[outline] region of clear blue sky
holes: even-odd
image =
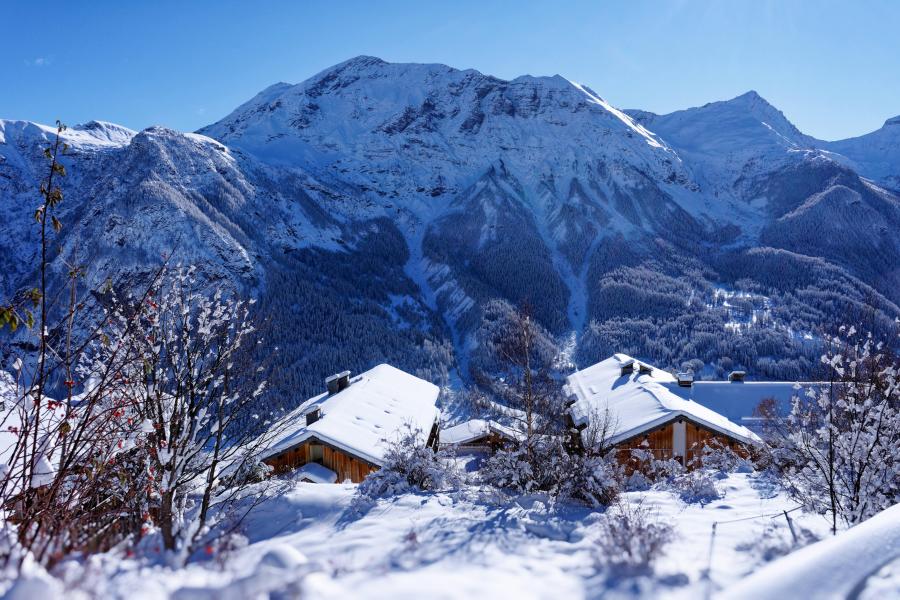
[[[31,0],[4,0],[0,13],[0,117],[76,123],[99,118],[139,129],[156,123],[190,131],[218,119],[263,88],[277,81],[299,82],[329,66],[362,53],[392,61],[438,62],[509,78],[522,74],[563,76],[587,84],[616,106],[666,112],[735,96],[753,88],[779,108],[804,132],[827,140],[857,135],[879,128],[886,118],[900,114],[900,2],[764,1],[493,2],[489,0],[441,2],[195,1],[149,1],[35,2]]]

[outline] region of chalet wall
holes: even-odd
[[[616,446],[619,460],[628,461],[631,457],[631,450],[636,449],[641,449],[650,451],[656,460],[667,460],[673,458],[673,436],[674,430],[673,423],[669,423],[624,441]]]
[[[282,474],[296,469],[310,462],[316,462],[335,472],[339,483],[348,480],[358,484],[370,473],[378,469],[378,466],[369,463],[342,450],[315,439],[310,439],[273,457],[265,460],[265,464],[272,466],[276,474]]]
[[[484,454],[488,455],[493,454],[498,450],[509,445],[511,441],[494,432],[491,432],[480,437],[463,443],[448,445],[452,447],[457,455],[470,454]]]
[[[675,442],[675,422],[673,421],[624,441],[616,445],[617,458],[624,463],[631,462],[631,451],[636,448],[650,451],[656,460],[666,460],[675,458],[687,466],[693,466],[694,460],[702,455],[703,449],[713,443],[729,448],[742,455],[748,455],[747,450],[740,442],[704,427],[687,419],[683,418],[685,429],[685,454],[683,458],[675,455],[676,451]]]

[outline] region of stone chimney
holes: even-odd
[[[335,394],[349,387],[350,383],[350,378],[351,372],[348,370],[327,377],[325,381],[327,390],[329,394]]]

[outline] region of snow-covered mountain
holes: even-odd
[[[872,179],[880,185],[900,192],[900,115],[886,120],[882,128],[868,134],[844,140],[822,143],[822,146],[838,154],[848,159],[847,164],[863,175]]]
[[[900,172],[900,127],[896,133],[886,128],[863,137],[834,143],[822,142],[800,132],[783,114],[753,91],[733,99],[660,116],[643,111],[627,111],[637,120],[663,137],[691,167],[703,190],[719,198],[738,198],[738,204],[759,208],[765,216],[754,223],[745,221],[744,230],[753,229],[758,243],[811,256],[822,256],[842,265],[887,293],[896,302],[899,296],[890,290],[900,284],[897,267],[900,256],[899,216],[897,196],[872,183],[890,184],[890,169]]]
[[[587,360],[621,350],[673,366],[692,357],[722,370],[730,362],[782,377],[808,369],[805,335],[874,301],[887,316],[900,313],[900,200],[891,190],[893,125],[851,141],[824,143],[805,135],[756,93],[667,115],[618,110],[588,88],[559,77],[520,77],[510,81],[442,65],[396,64],[358,56],[296,85],[279,83],[264,90],[223,119],[191,135],[156,127],[137,133],[106,123],[91,123],[65,132],[71,149],[61,211],[63,255],[89,265],[94,283],[122,270],[139,276],[172,251],[181,261],[198,264],[211,284],[222,282],[257,296],[285,374],[279,388],[313,392],[322,373],[388,361],[435,380],[463,376],[483,303],[492,298],[532,303],[536,317],[558,335],[576,332],[576,356]],[[27,285],[36,247],[32,219],[50,127],[0,120],[0,192],[10,207],[0,227],[0,293],[9,294]],[[754,299],[738,306],[719,302],[724,289]]]

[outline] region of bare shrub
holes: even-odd
[[[796,550],[819,540],[818,536],[810,530],[800,526],[795,523],[793,527],[796,534],[796,541],[782,519],[780,523],[772,522],[767,524],[758,537],[744,544],[738,546],[737,549],[748,552],[755,556],[758,562],[765,563],[787,555]]]
[[[660,521],[657,515],[641,505],[633,506],[626,503],[618,503],[607,511],[600,522],[601,534],[596,543],[596,559],[599,564],[616,574],[629,576],[652,573],[655,561],[663,554],[665,548],[672,540],[674,535],[672,526]]]

